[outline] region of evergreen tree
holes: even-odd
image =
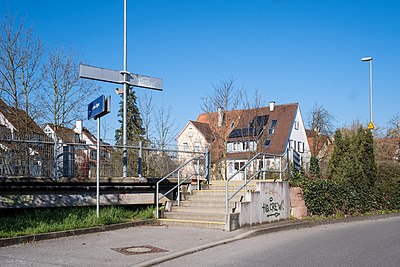
[[[374,186],[377,176],[376,170],[377,170],[375,159],[374,148],[374,142],[372,132],[371,130],[364,130],[363,133],[362,145],[361,158],[362,168],[369,186]]]
[[[374,154],[373,137],[371,131],[359,127],[357,130],[349,133],[345,136],[343,136],[340,130],[337,130],[334,137],[335,139],[335,145],[333,153],[328,166],[328,175],[333,179],[343,179],[348,182],[350,185],[365,189],[373,186],[376,178],[376,167]]]
[[[346,152],[345,144],[345,140],[344,140],[341,132],[338,128],[335,133],[334,136],[334,150],[331,159],[329,160],[328,167],[328,176],[333,179],[336,179],[343,176],[343,172],[344,170],[342,169],[343,165],[343,161],[344,157],[347,157]]]
[[[319,161],[316,157],[312,156],[314,157],[311,157],[310,162],[310,173],[314,176],[319,178],[320,176],[320,170]]]
[[[126,119],[127,127],[127,146],[137,146],[140,140],[144,140],[145,131],[142,125],[142,120],[140,114],[139,109],[136,103],[136,96],[134,91],[133,91],[127,95],[127,121]],[[127,166],[128,176],[132,176],[137,177],[138,173],[138,151],[139,150],[127,147],[127,152]],[[115,137],[116,145],[123,145],[123,98],[120,102],[120,107],[118,113],[120,128],[116,129],[115,133]],[[122,170],[122,149],[118,149],[113,156],[119,164],[115,166],[116,170],[118,171]]]
[[[145,133],[145,129],[143,128],[143,124],[139,109],[136,102],[137,98],[133,89],[127,96],[127,138],[127,145],[138,145],[138,142],[143,139]],[[118,113],[119,120],[117,121],[121,124],[120,128],[116,129],[115,134],[115,140],[117,145],[123,145],[123,98],[120,102],[120,107]],[[121,94],[121,99],[123,96]]]

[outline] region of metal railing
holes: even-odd
[[[97,167],[96,154],[97,150],[96,143],[90,144],[82,142],[65,142],[57,141],[43,134],[39,135],[21,135],[0,131],[0,177],[28,178],[48,178],[56,180],[63,179],[94,180],[97,172]],[[158,147],[148,147],[142,146],[140,142],[138,145],[127,145],[128,160],[127,164],[129,177],[145,177],[158,178],[162,177],[182,164],[186,159],[198,156],[204,154],[206,150],[197,148],[192,150],[180,150],[176,148]],[[110,145],[102,142],[100,145],[100,178],[105,179],[115,177],[122,177],[122,163],[123,147],[118,145]]]
[[[177,201],[178,207],[180,204],[180,186],[188,180],[191,179],[195,176],[197,176],[197,189],[200,190],[200,175],[201,177],[200,169],[201,171],[200,165],[200,161],[204,161],[204,173],[203,175],[207,177],[209,173],[209,167],[207,163],[207,159],[209,156],[208,151],[201,156],[192,158],[184,163],[168,174],[156,183],[156,218],[159,219],[159,203],[161,199],[165,197],[176,189],[177,189]],[[161,197],[159,196],[160,190],[160,184],[170,177],[176,173],[177,175],[177,183],[175,186],[165,193],[163,193]],[[185,179],[181,180],[181,171],[192,162],[197,162],[197,171],[189,174]]]
[[[247,191],[247,186],[253,179],[258,178],[262,173],[262,180],[266,180],[266,173],[278,173],[281,181],[286,172],[288,177],[290,175],[289,164],[289,155],[288,150],[283,154],[281,155],[268,154],[264,153],[259,153],[249,160],[237,171],[227,178],[225,185],[226,197],[226,209],[225,211],[227,220],[229,213],[229,201],[233,199],[240,191],[244,189]],[[235,191],[229,196],[229,182],[234,178],[244,173],[243,185],[242,185]],[[248,167],[252,166],[254,162],[258,162],[261,158],[262,162],[262,168],[259,169],[252,173],[248,171]],[[267,163],[268,159],[272,159],[274,163],[274,168],[268,168]],[[276,162],[278,158],[279,165],[277,169]],[[286,161],[283,163],[284,159]]]

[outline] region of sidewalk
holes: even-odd
[[[303,221],[285,221],[245,228],[231,232],[227,232],[219,230],[187,227],[169,226],[145,225],[110,231],[93,233],[16,245],[0,248],[0,266],[129,266],[150,266],[184,255],[249,237],[272,232],[305,227],[309,227],[319,224],[383,218],[391,216],[399,216],[399,214],[388,215],[355,217],[338,220],[325,221],[318,223]]]

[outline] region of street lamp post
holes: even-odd
[[[370,127],[371,125],[373,130],[374,126],[373,123],[372,100],[372,57],[364,57],[360,60],[364,62],[369,62],[370,67],[369,78],[370,96],[370,123],[369,128],[372,128]]]

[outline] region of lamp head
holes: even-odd
[[[372,57],[364,57],[360,59],[362,60],[361,61],[365,62],[370,61],[372,61]]]

